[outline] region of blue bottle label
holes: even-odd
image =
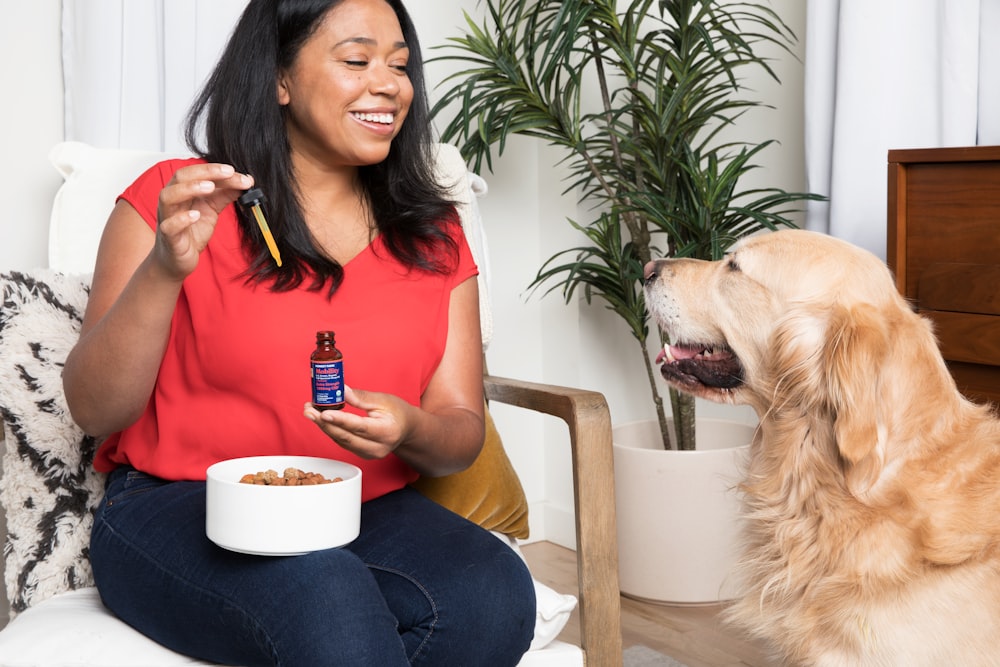
[[[311,362],[312,388],[312,402],[316,408],[327,408],[344,405],[344,393],[343,360],[336,361]]]

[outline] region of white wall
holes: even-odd
[[[549,150],[528,139],[515,139],[493,174],[486,174],[491,191],[482,204],[490,245],[494,287],[495,339],[488,355],[490,370],[496,374],[599,390],[607,396],[615,424],[653,416],[639,351],[625,329],[602,305],[563,304],[559,294],[529,296],[525,291],[543,260],[579,241],[564,219],[579,214],[574,202],[558,196],[563,188]],[[0,160],[0,192],[5,210],[0,222],[0,271],[44,266],[49,203],[60,182],[45,158],[51,146],[63,139],[59,0],[0,4],[0,82],[9,102],[0,107],[0,141],[5,159]],[[532,503],[532,536],[567,543],[572,539],[571,494],[565,430],[549,418],[529,417],[497,405],[496,420]],[[773,138],[780,141],[763,156],[756,178],[763,184],[799,191],[805,189],[803,147],[803,64],[783,54],[775,53],[781,86],[762,80],[756,87],[760,99],[773,106],[747,115],[738,128],[750,140]],[[474,15],[482,10],[477,0],[411,0],[410,5],[425,48],[441,43],[463,25],[462,8]],[[801,38],[795,54],[804,54],[805,4],[799,0],[773,0],[772,5]],[[428,68],[432,83],[446,74],[442,64]]]
[[[0,90],[5,91],[6,103],[0,106],[0,144],[3,156],[0,160],[0,200],[4,209],[0,218],[0,270],[23,269],[43,265],[45,260],[47,214],[45,202],[50,201],[61,181],[45,159],[49,148],[63,137],[63,104],[60,55],[60,0],[37,0],[33,2],[4,2],[0,8],[0,56],[5,64],[0,69]]]

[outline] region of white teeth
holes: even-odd
[[[382,124],[392,124],[394,119],[394,115],[390,113],[354,113],[353,115],[361,120],[368,122],[372,122]]]
[[[671,352],[670,345],[666,344],[663,349],[663,356],[666,362],[669,363],[676,361]]]

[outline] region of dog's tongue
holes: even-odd
[[[687,359],[695,357],[705,352],[706,348],[704,346],[686,345],[671,345],[669,348],[670,355],[677,360]]]

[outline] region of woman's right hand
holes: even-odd
[[[237,173],[231,165],[215,163],[189,165],[178,170],[161,191],[158,202],[156,239],[152,255],[168,276],[180,281],[195,270],[201,252],[206,247],[217,223],[219,213],[254,184],[251,176]]]

